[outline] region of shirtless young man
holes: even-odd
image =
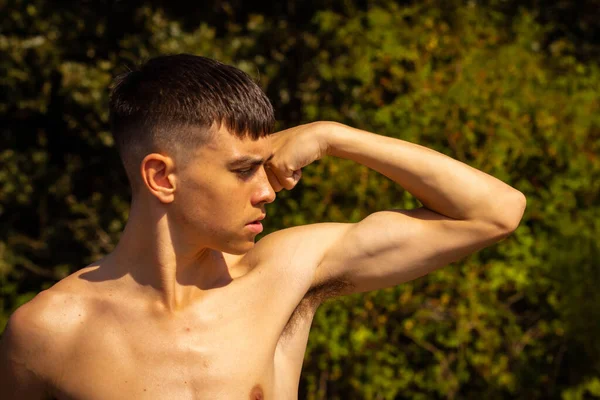
[[[246,74],[232,67],[201,57],[182,55],[153,58],[137,71],[118,77],[111,99],[112,129],[132,186],[133,199],[128,223],[113,253],[64,279],[14,312],[3,335],[0,353],[0,397],[4,399],[296,399],[301,369],[312,318],[319,304],[327,297],[390,287],[424,275],[505,238],[517,228],[527,203],[523,194],[495,178],[444,155],[418,145],[329,122],[315,122],[269,135],[273,125],[273,108],[264,94]],[[385,175],[417,197],[426,207],[409,210],[381,210],[356,223],[325,223],[295,227],[275,232],[254,243],[267,204],[275,201],[275,192],[296,186],[301,168],[327,155],[351,159]]]

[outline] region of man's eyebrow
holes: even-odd
[[[261,165],[269,161],[273,158],[274,154],[272,153],[265,161],[263,158],[250,156],[242,156],[228,162],[227,165],[230,168],[234,168],[242,166],[256,166]]]

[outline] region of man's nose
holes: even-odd
[[[256,195],[256,203],[260,203],[263,202],[267,203],[271,203],[276,199],[276,194],[267,177],[266,171],[262,168],[260,181],[260,185],[258,191]]]

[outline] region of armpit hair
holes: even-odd
[[[335,279],[320,284],[311,288],[305,295],[296,307],[289,319],[283,331],[282,336],[293,334],[301,321],[308,317],[312,318],[318,306],[327,300],[339,296],[348,292],[354,285],[349,281],[342,279]]]
[[[313,303],[317,306],[326,300],[339,296],[347,292],[353,285],[350,281],[343,279],[333,279],[313,287],[308,291],[299,305],[304,301],[307,300]]]

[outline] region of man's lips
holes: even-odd
[[[260,220],[264,219],[264,216],[257,220],[256,220],[250,223],[246,224],[246,227],[250,230],[256,234],[258,234],[262,232],[263,231],[263,227],[261,223],[260,224]]]
[[[266,216],[266,214],[261,215],[259,218],[258,218],[248,223],[247,225],[250,224],[257,224],[261,222],[259,221],[262,221]]]

